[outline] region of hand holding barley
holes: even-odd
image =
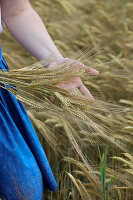
[[[74,93],[76,93],[78,92],[74,89],[78,88],[81,93],[87,97],[92,100],[94,100],[94,98],[90,92],[85,86],[82,81],[80,77],[78,76],[79,77],[74,77],[67,79],[69,80],[58,82],[60,83],[56,84],[56,86],[60,86],[59,87],[67,89]],[[62,59],[58,59],[47,66],[49,67],[47,68],[51,68],[55,67],[60,64],[64,62],[68,62],[73,63],[74,67],[75,66],[77,67],[73,69],[75,70],[78,71],[81,69],[85,69],[85,72],[89,74],[88,75],[92,76],[96,76],[99,75],[99,72],[96,70],[90,67],[85,66],[84,64],[76,60],[71,59],[67,58],[60,58]],[[55,96],[51,96],[50,99],[50,100],[53,104],[55,101]]]

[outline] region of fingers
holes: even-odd
[[[85,66],[84,64],[79,62],[78,64],[79,64],[82,70],[82,68],[87,70],[85,72],[90,74],[88,75],[97,76],[99,75],[99,72],[97,70],[90,67]]]
[[[52,68],[57,66],[59,64],[64,62],[64,64],[69,65],[75,66],[76,68],[76,70],[85,69],[87,70],[85,72],[89,74],[90,75],[94,76],[98,76],[99,74],[99,72],[95,69],[92,68],[85,65],[79,61],[73,59],[67,58],[61,58],[63,59],[58,59],[50,64],[49,63],[48,68]]]
[[[86,87],[82,84],[78,87],[78,88],[82,94],[89,98],[89,99],[94,100],[94,98]]]
[[[82,84],[78,87],[78,88],[80,92],[91,100],[94,100],[94,98],[86,87]],[[56,97],[54,96],[50,96],[50,102],[53,103],[55,102]],[[78,91],[75,89],[77,88],[69,90],[74,94],[78,94]]]
[[[96,76],[100,75],[99,74],[99,72],[97,70],[90,67],[89,66],[87,70],[86,68],[86,73],[89,73],[89,75]]]
[[[89,73],[89,75],[96,76],[100,75],[99,74],[99,72],[95,69],[92,68],[85,65],[79,61],[71,59],[68,59],[71,65],[72,64],[74,67],[75,65],[77,70],[84,69],[86,69],[86,73]],[[68,62],[67,64],[69,64]]]

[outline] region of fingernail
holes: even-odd
[[[55,101],[55,96],[50,96],[50,100],[53,104]]]

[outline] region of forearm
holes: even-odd
[[[52,54],[56,54],[57,56],[61,58],[63,57],[59,51],[58,50],[50,36],[47,31],[43,22],[39,16],[30,5],[25,8],[25,9],[20,12],[19,12],[14,15],[8,15],[4,16],[4,22],[6,25],[9,31],[18,42],[28,51],[38,60],[41,60],[47,57]]]

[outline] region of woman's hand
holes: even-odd
[[[92,100],[94,100],[94,98],[91,94],[90,92],[85,86],[82,82],[81,78],[79,77],[73,77],[69,79],[68,80],[59,82],[59,83],[55,85],[60,87],[67,89],[74,93],[76,93],[78,92],[74,89],[78,88],[81,93],[87,97]],[[64,62],[69,61],[70,63],[74,63],[74,66],[78,66],[76,67],[76,71],[77,71],[81,69],[86,69],[85,72],[89,74],[87,75],[95,76],[99,75],[99,72],[96,70],[90,67],[85,66],[84,64],[78,61],[72,59],[66,58],[60,58],[62,59],[58,59],[47,66],[48,68],[52,68]],[[55,101],[55,96],[51,96],[50,99],[50,100],[53,104]]]

